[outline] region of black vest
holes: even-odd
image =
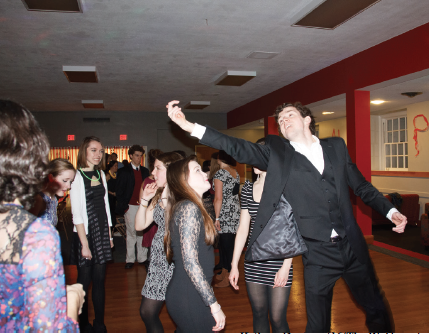
[[[335,184],[334,171],[328,156],[324,153],[324,170],[322,176],[318,171],[306,157],[299,153],[295,152],[287,184],[284,190],[284,194],[287,200],[291,205],[302,236],[323,241],[329,241],[333,228],[340,236],[345,237],[345,230],[342,222],[338,199]],[[298,193],[296,189],[300,190]]]

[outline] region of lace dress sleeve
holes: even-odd
[[[64,272],[62,260],[59,247],[60,243],[58,234],[53,227],[44,221],[36,220],[29,228],[26,233],[23,243],[22,264],[22,274],[24,279],[25,306],[29,316],[28,328],[23,331],[42,332],[79,332],[79,326],[75,321],[67,316],[67,303]]]
[[[181,252],[185,270],[206,306],[209,306],[217,301],[211,286],[204,275],[203,270],[199,262],[198,250],[198,241],[200,234],[200,230],[203,225],[203,218],[198,208],[194,203],[189,202],[185,202],[180,204],[176,212],[175,219],[179,229]]]

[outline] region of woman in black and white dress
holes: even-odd
[[[290,332],[286,317],[286,314],[293,274],[292,258],[288,259],[283,259],[244,263],[245,280],[247,289],[253,312],[253,332],[270,332],[270,322],[271,320],[272,332]],[[254,172],[258,175],[258,179],[253,184],[247,181],[243,187],[241,194],[241,215],[236,237],[231,271],[229,277],[230,282],[234,289],[238,290],[238,280],[239,276],[238,263],[248,236],[251,237],[263,190],[266,175],[265,171],[254,168]],[[263,144],[264,140],[258,140],[258,143]]]
[[[147,185],[143,191],[140,201],[140,205],[135,218],[135,230],[140,231],[146,229],[154,222],[158,225],[158,229],[153,238],[152,242],[148,272],[142,291],[142,297],[140,309],[140,315],[146,327],[146,332],[159,333],[165,332],[159,318],[159,314],[164,303],[166,294],[167,287],[173,274],[174,265],[168,263],[164,249],[165,221],[165,210],[167,206],[168,188],[166,175],[168,166],[172,163],[182,159],[181,155],[175,152],[167,152],[157,156],[152,174],[156,182]]]
[[[219,254],[223,269],[217,278],[221,280],[215,287],[225,287],[229,286],[229,281],[228,277],[231,269],[231,263],[233,255],[235,237],[240,218],[239,188],[240,184],[240,177],[237,171],[232,167],[236,165],[236,161],[224,151],[219,151],[218,160],[220,168],[213,178],[213,188],[215,192],[214,206],[216,218],[215,222],[215,226],[219,234]]]
[[[113,260],[111,249],[114,246],[110,228],[112,224],[108,199],[107,184],[104,172],[104,150],[99,138],[93,136],[84,138],[79,150],[77,162],[78,171],[71,186],[70,195],[74,228],[74,232],[71,254],[71,264],[77,265],[77,282],[82,284],[87,297],[90,283],[92,282],[92,299],[95,318],[92,326],[89,322],[88,315],[88,301],[84,305],[79,319],[81,332],[108,332],[104,323],[105,299],[105,279],[107,262]]]

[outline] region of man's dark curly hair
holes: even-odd
[[[274,113],[275,120],[279,127],[278,121],[279,115],[285,108],[289,107],[293,107],[297,109],[303,119],[307,116],[311,117],[311,122],[309,126],[309,130],[310,130],[312,135],[316,135],[316,128],[315,119],[310,109],[305,106],[300,103],[302,102],[289,103],[291,102],[286,102],[276,108],[275,115]],[[279,128],[279,132],[281,132],[280,127]]]
[[[11,203],[17,198],[25,209],[29,210],[33,204],[36,193],[41,190],[46,180],[48,173],[47,164],[48,166],[49,142],[46,136],[39,126],[31,112],[21,105],[9,100],[0,100],[0,214],[9,211],[10,207],[1,203]]]

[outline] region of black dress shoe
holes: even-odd
[[[125,268],[126,269],[131,269],[133,267],[134,263],[126,263]]]

